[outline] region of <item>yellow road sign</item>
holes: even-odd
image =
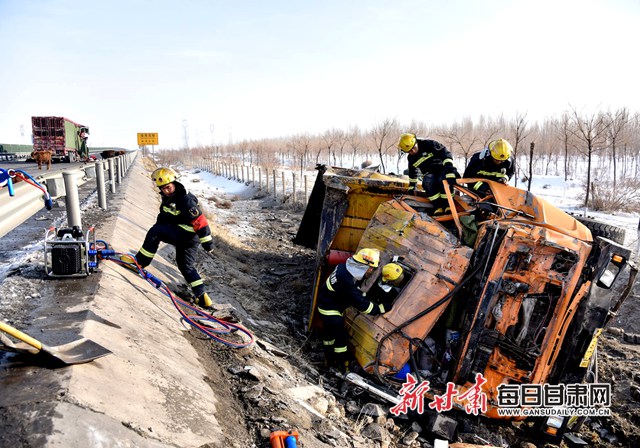
[[[139,146],[150,145],[158,145],[158,133],[138,133],[137,136],[137,141]]]

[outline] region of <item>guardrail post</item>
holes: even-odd
[[[106,194],[104,180],[105,182],[104,173],[103,161],[96,161],[95,165],[96,173],[97,184],[98,202],[100,209],[107,210]]]
[[[115,175],[114,162],[113,158],[109,158],[108,160],[109,172],[109,176],[111,188],[111,193],[115,193],[116,192],[115,179]]]
[[[122,166],[121,157],[119,156],[117,157],[116,157],[114,162],[116,167],[116,170],[115,170],[117,178],[117,183],[120,184],[121,184],[122,178],[122,173],[121,164]]]
[[[64,179],[65,189],[65,201],[67,212],[67,219],[69,227],[77,226],[82,229],[81,217],[78,190],[76,179],[76,173],[66,171],[62,173]]]

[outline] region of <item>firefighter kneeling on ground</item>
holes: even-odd
[[[184,278],[191,288],[197,300],[197,304],[202,307],[210,307],[212,302],[205,290],[204,283],[195,266],[197,249],[200,244],[206,252],[211,252],[214,248],[210,229],[206,218],[199,207],[197,198],[193,194],[189,193],[181,183],[176,181],[177,175],[171,168],[158,168],[152,174],[152,179],[160,190],[162,200],[156,222],[148,231],[142,246],[136,256],[136,260],[143,269],[150,264],[158,249],[160,241],[175,246],[177,265]]]
[[[351,305],[364,314],[375,315],[383,314],[391,309],[391,302],[377,303],[371,302],[359,288],[365,278],[371,274],[379,265],[380,253],[377,249],[363,248],[345,262],[337,265],[320,290],[318,297],[318,311],[323,321],[323,339],[326,367],[336,367],[345,373],[348,369],[349,361],[347,350],[348,334],[344,324],[344,310]]]

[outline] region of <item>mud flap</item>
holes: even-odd
[[[327,169],[325,165],[316,165],[318,172],[307,206],[297,233],[292,243],[312,249],[317,247],[319,231],[320,231],[321,217],[326,189],[323,180],[323,176]]]

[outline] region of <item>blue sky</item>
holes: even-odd
[[[362,130],[391,117],[406,125],[415,119],[430,124],[448,123],[467,116],[527,113],[531,121],[562,113],[570,104],[582,110],[628,106],[633,111],[640,111],[640,62],[636,52],[640,37],[640,2],[634,0],[540,0],[358,1],[216,1],[150,1],[0,0],[0,143],[30,143],[30,117],[35,114],[64,116],[91,127],[90,145],[135,148],[137,132],[159,132],[160,148],[183,147],[186,124],[189,146],[297,134],[358,125]]]

